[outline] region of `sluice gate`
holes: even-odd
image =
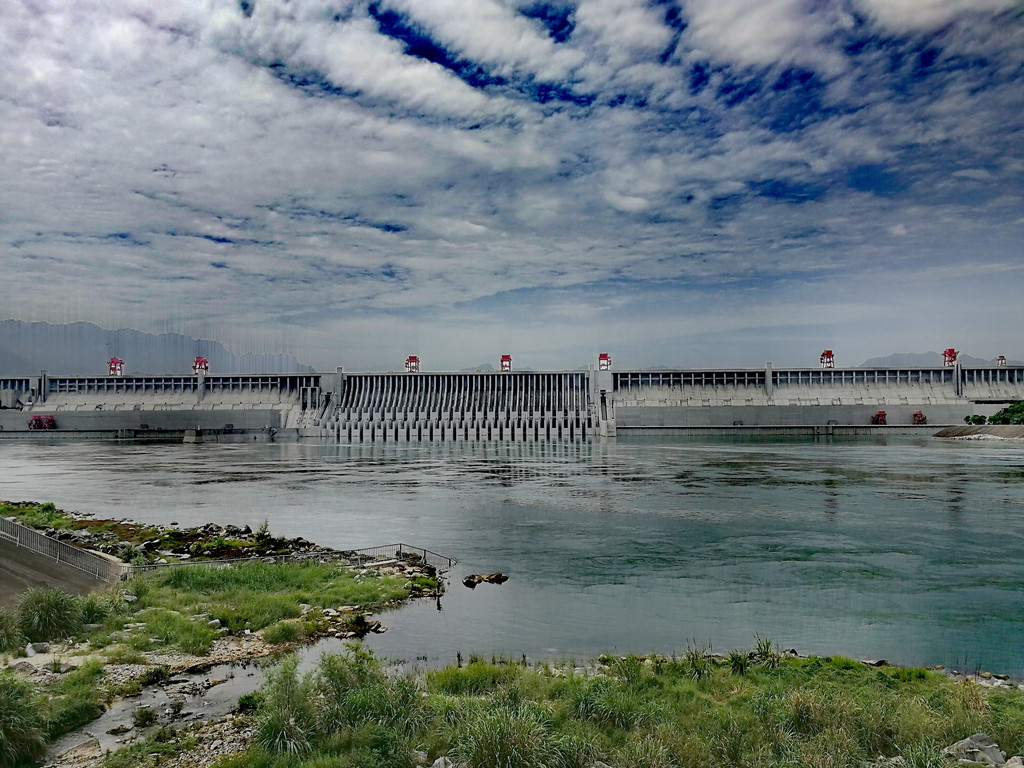
[[[591,424],[587,372],[474,372],[470,373],[377,373],[339,374],[337,405],[334,411],[334,432],[338,441],[347,443],[407,441],[542,440],[581,440],[586,438]]]

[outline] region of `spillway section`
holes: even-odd
[[[363,373],[342,375],[334,429],[339,442],[518,440],[586,440],[591,418],[588,394],[588,376],[586,372],[474,372],[470,373]]]

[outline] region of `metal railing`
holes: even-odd
[[[420,547],[400,543],[389,545],[352,550],[349,553],[355,557],[350,558],[353,564],[365,564],[377,560],[388,560],[392,559],[429,565],[439,571],[447,571],[458,562],[455,558],[442,555]]]
[[[268,555],[239,558],[207,560],[194,560],[140,565],[120,563],[89,550],[83,549],[52,538],[20,523],[0,517],[0,538],[95,576],[99,580],[114,583],[125,580],[135,573],[166,567],[190,566],[222,568],[244,563],[298,561],[343,561],[351,565],[368,566],[377,563],[397,561],[411,563],[422,563],[442,572],[449,570],[458,560],[422,548],[404,544],[397,544],[351,550],[322,550],[282,555]]]
[[[123,580],[127,574],[128,566],[106,558],[94,552],[77,547],[50,537],[20,523],[4,518],[0,518],[0,537],[26,549],[87,573],[102,581],[113,583]]]
[[[255,555],[245,558],[237,558],[202,560],[192,560],[124,566],[127,574],[166,567],[211,567],[222,568],[244,563],[265,562],[341,561],[353,566],[371,566],[384,563],[399,562],[427,565],[440,572],[446,572],[458,562],[455,558],[439,554],[423,548],[400,543],[396,544],[350,550],[340,550],[326,549],[287,554],[263,555]]]

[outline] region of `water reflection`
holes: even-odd
[[[386,617],[393,630],[373,641],[382,651],[409,659],[426,654],[449,660],[459,651],[513,656],[683,649],[693,638],[721,649],[749,646],[755,631],[805,651],[836,652],[916,663],[951,663],[967,654],[988,668],[1021,672],[1019,593],[1024,584],[1024,462],[1020,446],[931,441],[622,440],[604,443],[440,444],[414,445],[259,444],[249,445],[1,444],[0,498],[51,500],[66,507],[160,523],[200,524],[211,521],[256,527],[266,518],[275,534],[303,536],[337,548],[403,542],[454,555],[463,562],[440,606],[431,600]],[[457,580],[466,573],[496,570],[511,574],[509,583],[468,591]]]

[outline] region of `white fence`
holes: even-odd
[[[126,577],[127,569],[125,565],[108,559],[91,551],[85,550],[47,536],[21,524],[6,518],[0,518],[0,538],[21,547],[87,573],[102,581],[115,583]]]
[[[0,538],[31,551],[90,574],[103,581],[114,583],[124,580],[136,572],[168,566],[189,566],[228,567],[237,563],[253,562],[256,558],[198,561],[143,565],[131,565],[113,561],[95,553],[52,538],[10,519],[0,517]],[[341,560],[354,565],[371,565],[376,561],[395,560],[426,564],[442,572],[449,570],[457,561],[453,558],[438,554],[425,549],[404,544],[395,544],[386,546],[344,551],[331,550],[287,555],[265,556],[257,559],[269,561],[304,560]]]

